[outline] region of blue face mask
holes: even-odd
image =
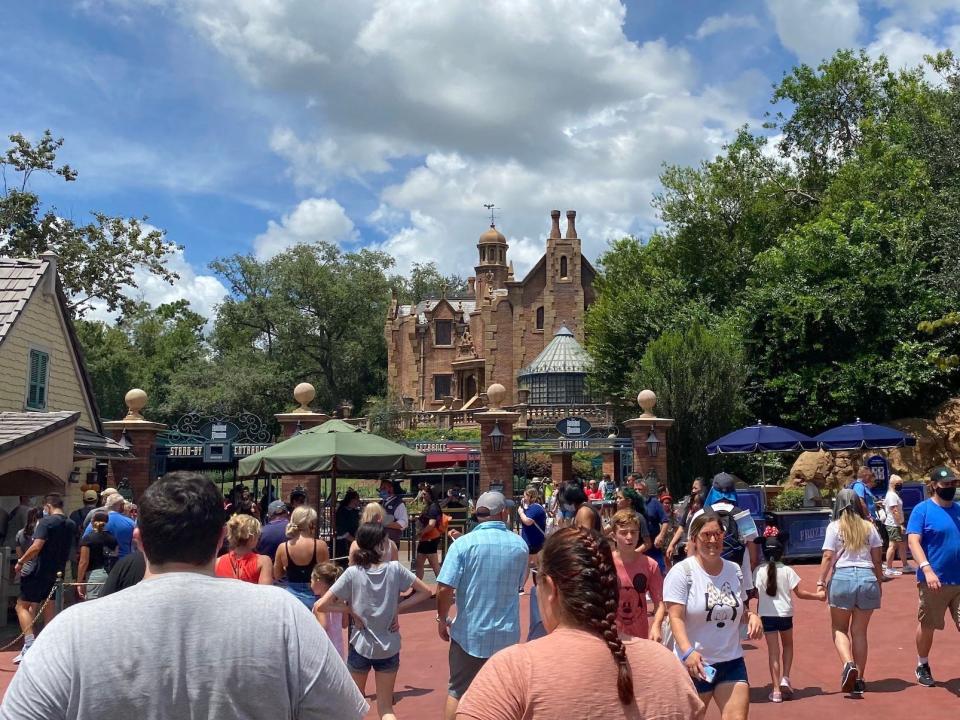
[[[387,491],[383,489],[382,488],[379,492],[379,496],[382,500],[386,500],[390,495],[391,494]]]

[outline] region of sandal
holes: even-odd
[[[783,703],[783,698],[780,692],[776,692],[771,692],[768,696],[769,700],[774,703]]]

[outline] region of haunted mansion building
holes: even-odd
[[[532,401],[543,403],[590,402],[583,396],[582,364],[586,357],[581,347],[585,310],[594,299],[593,279],[596,271],[582,254],[575,224],[576,211],[567,211],[567,229],[561,236],[560,211],[554,209],[545,253],[523,279],[515,279],[507,239],[493,224],[478,238],[478,263],[464,296],[427,299],[413,305],[400,305],[394,298],[384,327],[388,353],[388,381],[390,393],[418,410],[467,409],[482,406],[480,395],[491,383],[500,383],[507,389],[506,404],[519,403],[520,376],[530,377],[534,361],[541,365],[545,358],[538,358],[558,335],[548,354],[556,382],[562,383],[564,370],[581,375],[569,389],[557,385],[549,395]]]

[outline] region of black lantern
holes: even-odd
[[[499,452],[502,450],[504,438],[507,436],[500,430],[498,419],[494,427],[491,431],[488,436],[491,442],[492,448],[494,452]]]
[[[70,473],[68,478],[70,483],[79,483],[81,478],[81,474],[78,467],[75,467],[71,473]]]
[[[646,440],[646,444],[648,449],[648,455],[651,457],[657,457],[660,445],[660,441],[656,434],[653,426],[651,426],[650,431]]]
[[[293,436],[297,436],[303,432],[302,421],[298,420],[293,433]]]
[[[132,443],[130,439],[126,429],[124,429],[118,441],[119,445],[125,450],[130,450],[132,447]]]

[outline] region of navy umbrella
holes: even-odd
[[[916,439],[912,436],[895,429],[877,424],[861,422],[859,418],[855,422],[836,427],[825,431],[814,437],[813,440],[819,448],[829,451],[852,451],[868,449],[886,449],[916,445]]]
[[[708,455],[766,452],[790,452],[816,449],[817,445],[809,436],[792,430],[774,425],[767,425],[758,421],[756,424],[734,431],[707,445],[706,448]]]

